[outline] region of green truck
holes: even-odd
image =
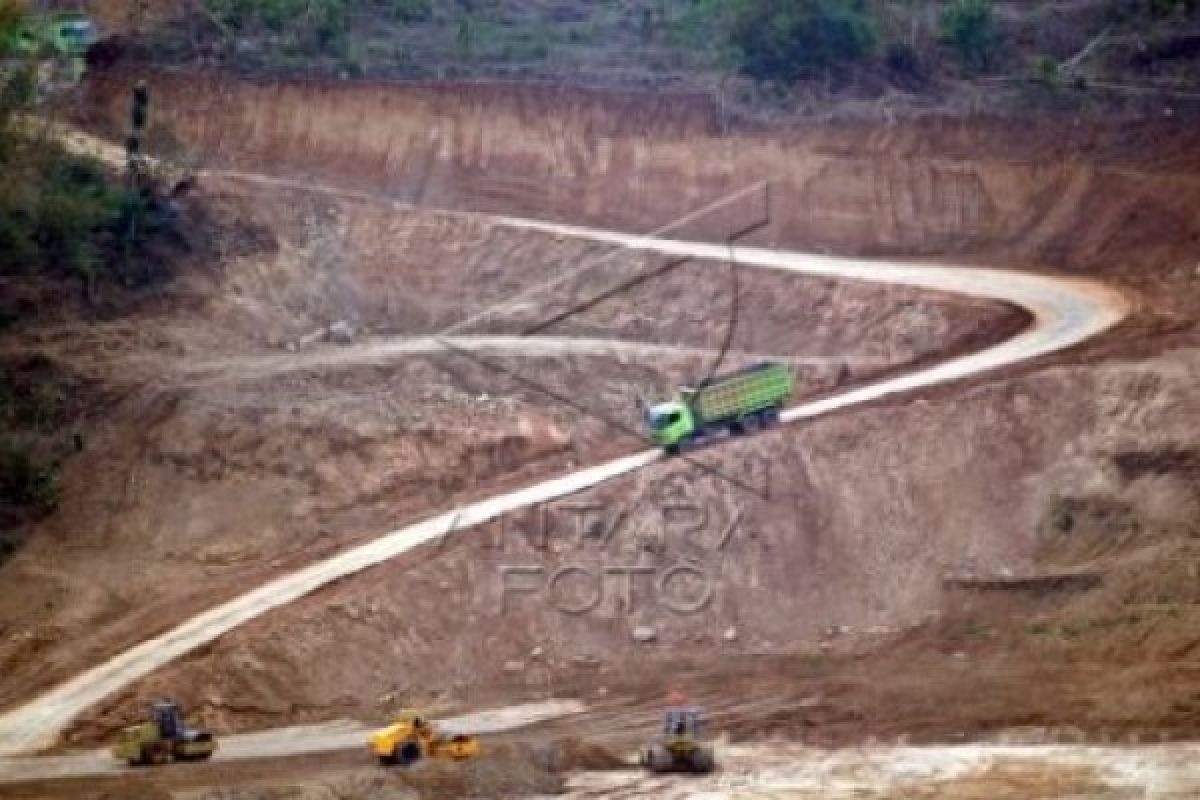
[[[775,362],[761,362],[728,374],[712,378],[692,387],[681,387],[677,399],[652,406],[646,413],[646,422],[653,442],[673,454],[701,439],[725,430],[735,435],[744,433],[751,427],[764,427],[777,421],[781,409],[794,392],[794,375],[786,364]]]
[[[88,49],[98,40],[96,25],[86,15],[75,12],[57,12],[40,15],[23,16],[7,33],[0,35],[0,65],[11,69],[23,62],[33,62],[38,65],[39,83],[46,89],[77,84],[84,74]]]
[[[52,14],[28,16],[21,19],[3,43],[4,54],[36,57],[43,56],[84,57],[89,47],[96,41],[97,35],[94,23],[85,15],[73,12],[57,12]]]

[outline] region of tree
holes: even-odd
[[[942,13],[939,22],[939,35],[956,50],[962,63],[970,70],[979,71],[988,68],[997,39],[993,7],[990,0],[954,0]]]
[[[433,15],[433,7],[432,0],[388,0],[387,7],[390,13],[402,22],[410,23],[428,20]]]
[[[748,0],[737,10],[732,26],[731,40],[738,50],[741,71],[757,79],[790,82],[819,75],[867,57],[876,47],[875,22],[866,5],[858,0]]]
[[[343,54],[349,41],[350,13],[345,0],[204,0],[209,11],[231,30],[253,33],[266,31],[279,37],[284,44],[284,50],[295,54],[310,55],[316,53]]]
[[[0,64],[0,134],[5,129],[12,113],[24,107],[35,94],[36,86],[34,82],[36,77],[35,66],[22,50],[20,40],[25,21],[25,13],[16,0],[0,0],[0,58],[6,63]]]

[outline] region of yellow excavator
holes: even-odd
[[[153,704],[148,722],[123,729],[113,750],[114,757],[133,766],[165,764],[169,761],[195,761],[209,759],[217,748],[217,741],[210,732],[190,728],[185,725],[179,706],[170,700]]]
[[[422,759],[447,759],[459,761],[476,757],[481,752],[478,737],[464,734],[448,734],[441,731],[433,722],[417,710],[407,709],[399,714],[395,722],[369,735],[369,746],[372,753],[382,765],[409,766]]]

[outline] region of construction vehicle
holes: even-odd
[[[16,69],[21,64],[32,64],[37,66],[39,90],[43,92],[76,85],[82,78],[86,69],[86,59],[89,49],[97,42],[98,34],[95,24],[86,15],[75,12],[56,12],[42,15],[29,15],[22,17],[0,43],[0,58],[4,63],[4,72]]]
[[[186,727],[179,706],[170,700],[152,704],[149,721],[123,729],[113,750],[113,755],[131,766],[164,764],[170,761],[196,761],[209,759],[217,748],[217,742],[211,733]]]
[[[409,766],[422,759],[448,759],[458,761],[474,758],[480,751],[480,744],[477,737],[464,734],[448,734],[441,731],[435,724],[420,712],[409,709],[400,713],[395,722],[372,733],[369,738],[369,748],[382,765]]]
[[[657,773],[677,772],[702,774],[711,772],[716,766],[713,747],[701,741],[705,722],[703,711],[699,708],[678,706],[669,708],[664,712],[662,732],[656,741],[641,750],[639,754],[639,762],[642,767]]]
[[[764,427],[777,421],[781,409],[794,392],[794,375],[786,363],[762,362],[731,373],[706,380],[693,387],[681,387],[676,399],[649,407],[645,416],[651,440],[671,454],[717,432],[726,431],[735,435],[744,433],[752,427]]]

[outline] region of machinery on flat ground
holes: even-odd
[[[677,399],[652,406],[646,413],[646,421],[652,440],[671,454],[705,437],[720,431],[739,435],[754,427],[764,427],[778,420],[779,412],[794,391],[794,377],[790,368],[782,363],[762,362],[725,375],[712,378],[692,387],[680,387]]]
[[[190,728],[185,725],[178,705],[173,702],[165,701],[153,704],[149,721],[122,730],[112,752],[114,756],[132,766],[165,764],[169,761],[196,761],[209,759],[217,748],[217,741],[210,732]]]
[[[677,772],[703,774],[713,771],[716,766],[714,750],[712,746],[701,741],[705,722],[702,709],[694,707],[672,707],[665,710],[662,732],[655,741],[640,751],[639,762],[642,767],[657,773]]]
[[[448,734],[441,731],[435,723],[417,711],[409,709],[402,712],[394,723],[371,734],[369,738],[369,748],[382,765],[408,766],[422,759],[447,759],[459,761],[476,757],[481,752],[478,737],[464,734]]]

